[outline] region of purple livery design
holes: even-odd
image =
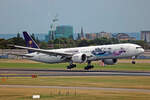
[[[126,51],[122,48],[118,49],[120,50],[115,50],[112,52],[109,50],[104,50],[100,48],[96,48],[96,49],[92,51],[92,54],[96,56],[118,56],[124,53],[126,53]]]

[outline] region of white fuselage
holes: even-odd
[[[92,61],[106,59],[115,59],[127,57],[137,56],[144,52],[144,49],[142,48],[138,45],[134,44],[127,43],[125,44],[116,44],[108,45],[92,46],[84,47],[70,48],[56,49],[50,50],[48,51],[53,51],[61,53],[65,53],[80,54],[78,53],[85,54],[88,58],[88,60]],[[59,63],[66,62],[66,60],[64,60],[62,56],[58,56],[50,55],[42,53],[34,52],[35,53],[26,54],[34,57],[27,57],[27,59],[33,60],[41,62],[50,63]]]

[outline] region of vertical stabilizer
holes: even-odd
[[[27,47],[35,48],[39,48],[39,47],[29,34],[25,31],[24,30],[23,34],[25,41]],[[29,53],[32,53],[34,51],[28,50]]]

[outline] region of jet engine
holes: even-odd
[[[103,64],[112,65],[114,64],[117,63],[117,59],[104,59],[101,61],[105,63]]]
[[[79,53],[80,54],[76,54],[72,56],[72,61],[76,63],[82,63],[87,61],[87,56],[85,54]]]

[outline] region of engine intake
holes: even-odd
[[[76,54],[72,56],[72,61],[76,63],[82,63],[87,61],[87,56],[84,54],[78,53],[80,54]]]
[[[112,65],[114,64],[117,63],[117,59],[104,59],[101,61],[105,63],[103,64]]]

